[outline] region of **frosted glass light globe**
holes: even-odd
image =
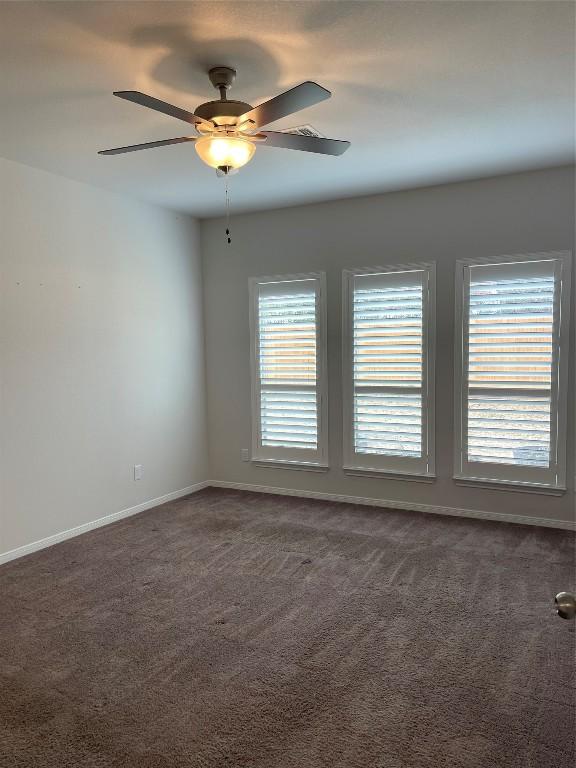
[[[208,165],[214,168],[220,168],[224,167],[237,169],[245,165],[253,157],[255,150],[255,145],[250,141],[246,139],[237,137],[217,136],[204,136],[195,141],[195,148],[200,158]]]

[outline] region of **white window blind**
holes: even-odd
[[[348,469],[424,475],[433,475],[433,382],[432,369],[434,273],[433,265],[416,265],[345,273],[345,382],[346,396],[344,440],[345,464]]]
[[[458,290],[461,302],[461,316],[458,321],[462,327],[459,395],[457,420],[456,473],[465,477],[558,487],[562,485],[564,469],[563,428],[560,422],[566,396],[560,375],[565,363],[560,354],[566,330],[561,303],[567,300],[567,259],[560,255],[552,258],[532,258],[494,263],[460,263]]]
[[[281,278],[258,278],[251,281],[253,369],[253,404],[254,408],[252,453],[255,460],[320,464],[325,461],[325,410],[324,385],[325,355],[324,290],[322,274]]]

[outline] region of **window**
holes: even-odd
[[[433,393],[435,272],[433,264],[417,264],[344,272],[344,464],[347,471],[434,477],[434,397]]]
[[[275,462],[281,465],[318,468],[327,466],[326,334],[325,311],[325,279],[323,274],[250,279],[251,313],[253,408],[253,424],[252,459],[256,461]]]
[[[540,254],[489,261],[457,262],[456,304],[458,333],[456,353],[456,425],[455,474],[457,479],[506,483],[563,490],[565,484],[566,398],[567,394],[569,301],[569,254]]]

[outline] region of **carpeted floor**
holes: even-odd
[[[574,763],[574,674],[575,626],[554,616],[551,602],[556,591],[574,588],[574,535],[559,531],[207,488],[193,495],[0,567],[0,768],[439,768],[571,768]]]

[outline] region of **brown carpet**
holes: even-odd
[[[0,568],[0,767],[5,768],[181,768],[239,768],[571,768],[574,763],[574,624],[556,618],[550,602],[557,591],[574,587],[574,536],[566,532],[290,498],[211,489],[82,536]]]

